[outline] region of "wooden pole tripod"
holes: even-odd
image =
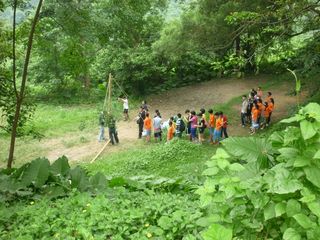
[[[106,94],[103,107],[103,112],[109,114],[111,114],[112,108],[112,90],[111,92],[112,86],[112,77],[111,73],[109,73],[108,82],[106,92]],[[91,163],[93,163],[100,155],[104,150],[108,144],[109,144],[111,140],[108,140],[101,150],[98,153],[90,162]]]

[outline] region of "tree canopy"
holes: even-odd
[[[143,1],[83,0],[55,1],[49,0],[44,3],[36,33],[36,37],[29,76],[31,83],[37,85],[39,91],[53,94],[58,92],[68,99],[75,94],[91,94],[106,78],[111,72],[130,94],[138,94],[187,84],[191,82],[209,80],[218,76],[234,74],[255,73],[262,71],[274,71],[273,66],[277,64],[277,72],[282,71],[288,67],[308,71],[319,63],[319,1],[315,0],[294,1],[290,0],[265,1],[233,0],[221,1],[199,0],[195,1],[151,0]],[[22,57],[27,37],[27,27],[31,24],[28,15],[17,27],[18,59]],[[18,9],[29,12],[33,5],[18,0]],[[5,1],[1,1],[2,10],[10,5]],[[2,24],[1,31],[11,31]],[[9,36],[0,47],[4,49],[5,42],[10,40]],[[1,58],[10,59],[9,55]],[[18,70],[22,71],[18,63]],[[1,51],[3,55],[7,51]]]

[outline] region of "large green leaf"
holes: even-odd
[[[300,122],[301,133],[304,139],[307,140],[313,137],[317,134],[317,132],[313,125],[310,121],[306,120],[304,120]]]
[[[271,135],[268,139],[269,143],[270,141],[272,145],[274,147],[279,147],[281,146],[282,148],[284,141],[284,133],[282,132],[276,131],[271,134]]]
[[[279,122],[284,123],[288,123],[299,122],[304,119],[306,118],[302,115],[298,114],[296,114],[296,115],[287,119],[284,119]]]
[[[278,150],[281,154],[281,156],[287,159],[289,159],[294,158],[300,154],[300,151],[298,149],[291,147],[286,147],[282,148]]]
[[[40,187],[44,185],[48,178],[49,174],[49,170],[50,164],[48,160],[44,158],[39,158],[37,159],[32,161],[25,169],[22,175],[21,180],[21,184],[24,186],[28,186],[32,183],[33,183],[35,187]]]
[[[290,126],[289,127],[288,126],[284,132],[284,146],[291,146],[292,144],[300,139],[301,135],[300,129],[298,127],[294,127]]]
[[[283,235],[283,239],[286,240],[299,240],[301,239],[301,235],[294,229],[293,228],[290,228],[286,229]]]
[[[59,186],[51,186],[46,188],[44,193],[47,194],[45,195],[51,199],[57,198],[58,197],[65,196],[66,194],[65,189],[63,187]]]
[[[161,216],[159,220],[158,221],[158,227],[159,225],[162,229],[167,230],[171,228],[172,228],[173,222],[172,224],[172,219],[170,217],[166,216]]]
[[[312,117],[314,118],[318,120],[316,121],[320,121],[320,105],[317,103],[309,103],[309,104],[300,110],[299,113],[302,114],[306,115],[307,114],[310,116],[308,117]]]
[[[303,197],[299,199],[299,201],[305,203],[309,203],[315,201],[316,197],[316,195],[309,189],[305,187],[299,192],[301,193]]]
[[[301,182],[294,177],[291,172],[284,168],[284,164],[281,163],[272,168],[265,176],[266,183],[270,186],[268,192],[272,193],[281,194],[295,193],[296,191],[302,189],[303,186]]]
[[[255,138],[234,137],[232,138],[224,139],[223,144],[228,152],[230,154],[237,157],[242,158],[240,159],[245,160],[248,162],[257,162],[261,163],[260,166],[264,165],[265,162],[268,161],[268,157],[273,151],[271,146],[269,142],[268,143],[265,139]]]
[[[219,171],[219,168],[215,167],[210,167],[203,171],[202,175],[208,176],[212,176],[216,175]]]
[[[63,156],[59,158],[50,166],[50,172],[54,174],[55,175],[64,175],[68,173],[70,169],[70,168],[67,157],[65,156]]]
[[[320,168],[318,166],[314,165],[315,166],[305,167],[304,169],[305,175],[306,173],[306,178],[312,183],[319,188],[320,188]]]
[[[286,211],[288,217],[292,217],[293,216],[301,211],[301,205],[298,201],[294,199],[291,199],[287,202]]]
[[[320,217],[320,204],[319,200],[318,200],[311,202],[307,203],[308,208],[310,209],[312,213],[316,215],[319,219]]]
[[[231,240],[232,238],[232,229],[225,228],[225,227],[219,224],[212,224],[209,228],[209,229],[205,231],[201,234],[204,240]]]
[[[86,173],[81,167],[77,166],[77,167],[71,170],[70,169],[71,183],[71,187],[73,188],[77,188],[81,191],[84,191],[88,189],[89,185],[89,181]]]
[[[293,217],[299,224],[301,226],[305,229],[310,229],[316,226],[316,224],[310,220],[310,218],[304,214],[300,213],[293,216]]]
[[[93,187],[97,189],[102,189],[106,188],[107,184],[107,180],[104,174],[103,174],[99,172],[90,178],[90,182]]]
[[[316,159],[320,159],[320,150],[318,150],[315,154],[313,158]]]
[[[279,203],[278,202],[275,206],[275,211],[276,217],[278,217],[285,213],[286,211],[286,204],[283,202]]]
[[[264,217],[265,221],[266,221],[275,217],[276,217],[275,206],[275,204],[273,203],[269,203],[264,209]]]

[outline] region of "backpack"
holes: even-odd
[[[185,130],[185,124],[183,120],[181,118],[180,123],[180,129],[179,127],[180,132],[186,131]]]

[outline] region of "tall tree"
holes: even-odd
[[[28,73],[28,67],[31,54],[32,47],[34,34],[38,20],[40,15],[40,11],[42,6],[43,0],[39,0],[39,2],[32,23],[28,41],[25,59],[20,89],[19,93],[17,93],[17,97],[15,113],[13,122],[12,126],[11,139],[10,144],[9,155],[7,165],[8,168],[11,168],[12,166],[14,155],[15,144],[17,133],[18,123],[19,125],[20,113],[21,109],[24,99],[25,95],[25,91]]]

